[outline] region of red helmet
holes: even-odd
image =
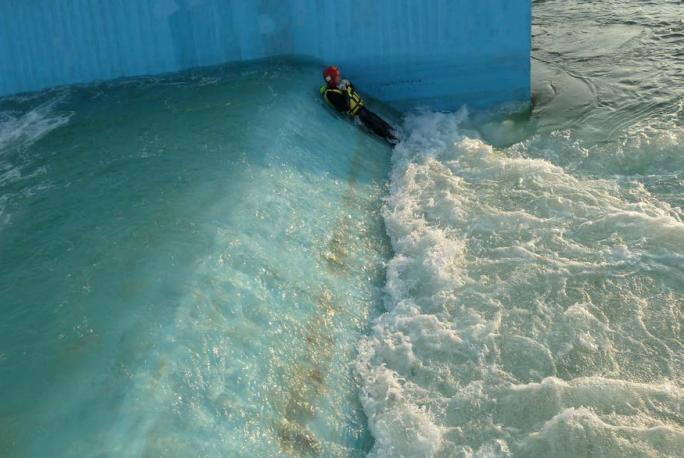
[[[335,82],[336,78],[340,76],[339,68],[336,66],[330,66],[324,70],[323,75],[326,82],[329,87],[335,87],[336,83]]]

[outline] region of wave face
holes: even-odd
[[[216,68],[187,73],[61,89],[25,96],[0,99],[0,455],[9,457],[188,456],[262,457],[317,456],[364,457],[373,445],[358,396],[359,381],[352,370],[359,340],[382,309],[381,290],[389,248],[380,213],[390,162],[390,147],[326,108],[318,92],[320,67],[271,61],[245,67]]]
[[[370,335],[362,345],[357,367],[364,381],[362,399],[376,443],[370,457],[677,457],[684,446],[684,369],[682,333],[684,294],[684,137],[681,85],[671,84],[682,76],[681,48],[684,26],[675,3],[646,4],[626,1],[592,3],[534,2],[533,94],[536,104],[531,113],[510,106],[484,113],[413,113],[404,122],[406,137],[394,151],[390,193],[383,215],[395,255],[388,265],[384,315],[377,319]]]

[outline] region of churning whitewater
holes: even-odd
[[[553,142],[553,150],[580,148],[559,134],[543,142],[536,138],[500,151],[480,140],[458,133],[467,111],[456,114],[427,114],[411,116],[405,122],[410,135],[394,152],[390,196],[383,214],[395,254],[388,266],[385,304],[388,312],[377,320],[370,337],[362,346],[358,366],[364,380],[363,402],[376,443],[372,456],[518,456],[531,457],[614,456],[675,457],[684,445],[682,372],[681,305],[684,300],[684,227],[682,210],[654,197],[637,179],[573,175],[539,155]],[[682,145],[682,131],[666,141],[665,149]]]
[[[536,104],[530,118],[510,106],[490,113],[410,114],[404,122],[405,140],[394,150],[390,194],[382,213],[395,255],[388,264],[385,298],[387,313],[376,319],[370,336],[362,342],[357,367],[363,379],[362,400],[375,441],[370,457],[679,457],[684,446],[684,357],[681,310],[684,303],[684,73],[684,18],[680,2],[565,2],[551,1],[533,2],[533,98]]]

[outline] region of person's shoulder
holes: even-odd
[[[331,88],[326,88],[325,92],[322,93],[328,95],[332,94],[335,94],[340,95],[346,92],[338,87],[333,87]]]

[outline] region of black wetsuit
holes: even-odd
[[[377,115],[362,105],[358,108],[353,116],[357,117],[362,124],[377,135],[392,143],[396,143],[397,139],[392,132],[393,127]],[[332,88],[327,88],[322,94],[325,99],[337,110],[345,113],[351,116],[352,106],[352,102],[348,91],[337,91]],[[348,86],[352,88],[352,93],[356,94],[352,84],[348,82]]]

